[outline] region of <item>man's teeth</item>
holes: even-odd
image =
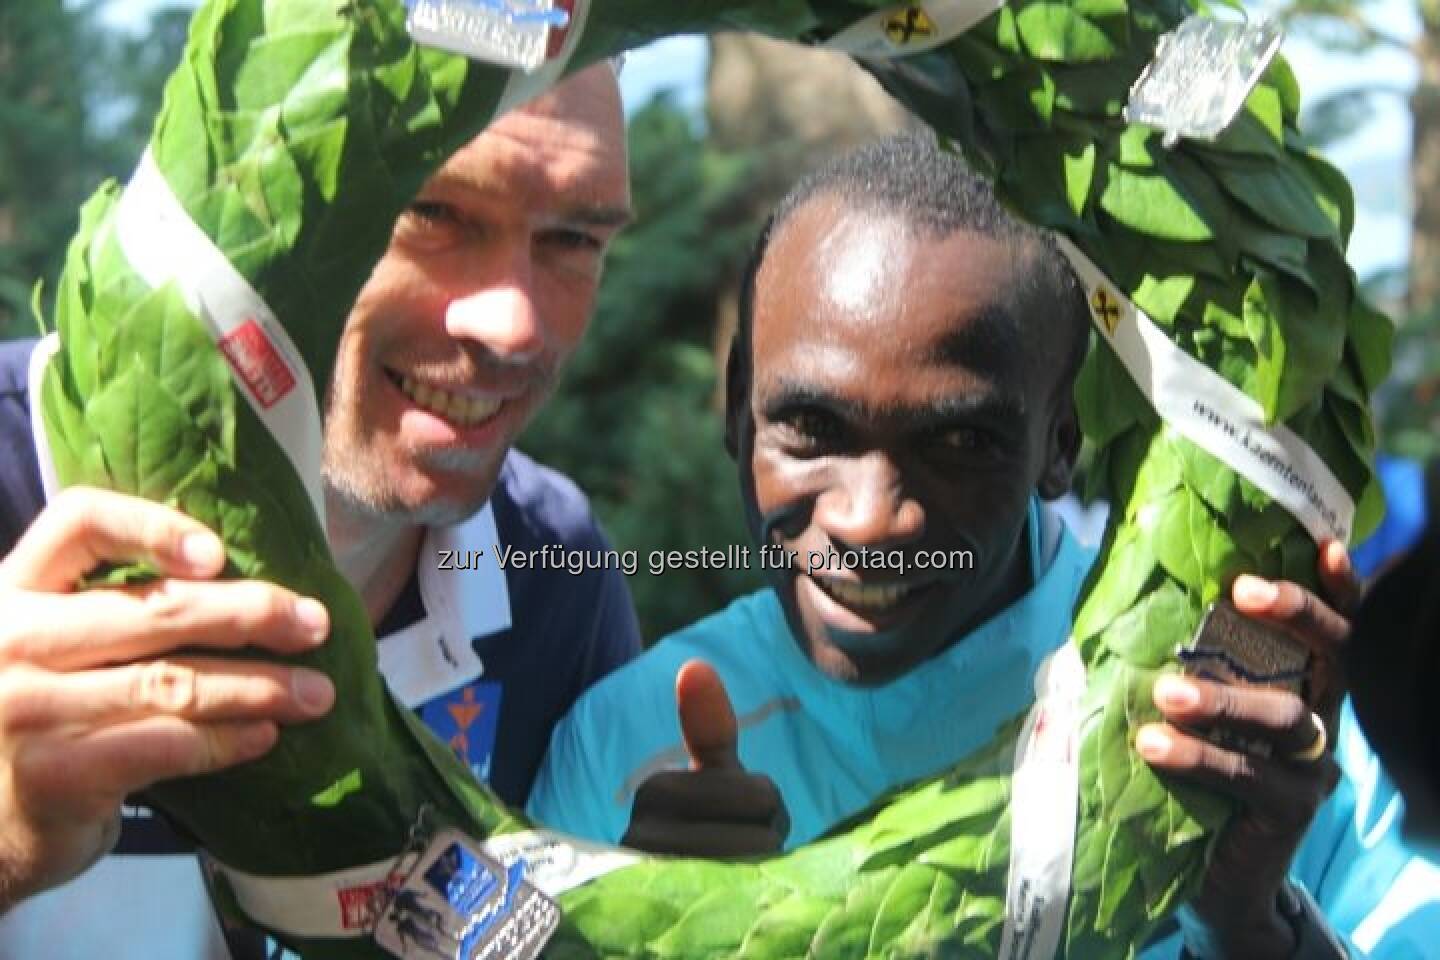
[[[846,605],[855,608],[870,610],[884,610],[893,606],[912,591],[913,587],[901,585],[863,585],[851,582],[830,579],[822,581],[827,592]]]
[[[439,389],[419,382],[409,377],[401,377],[399,384],[403,393],[418,405],[461,426],[470,426],[480,423],[494,415],[501,405],[500,400],[478,398]]]

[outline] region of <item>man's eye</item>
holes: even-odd
[[[458,212],[449,204],[425,201],[415,201],[409,205],[396,224],[396,236],[424,248],[434,248],[449,244],[461,236],[466,227]]]
[[[997,448],[998,442],[996,437],[988,431],[971,427],[956,427],[937,431],[932,440],[932,445],[940,455],[987,453]]]
[[[408,213],[417,220],[427,224],[458,223],[458,216],[452,207],[447,204],[423,201],[416,201],[409,206]]]
[[[603,250],[605,245],[603,240],[599,236],[583,230],[573,229],[554,229],[545,232],[541,238],[543,243],[558,250],[567,251],[599,252]]]
[[[836,449],[844,441],[844,431],[842,425],[833,417],[823,413],[814,411],[797,411],[781,417],[776,423],[782,428],[788,442],[800,449],[808,451]]]

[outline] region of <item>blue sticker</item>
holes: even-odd
[[[498,729],[499,712],[503,688],[499,682],[478,681],[423,705],[419,712],[427,727],[452,749],[479,780],[488,782]]]
[[[425,879],[436,892],[440,893],[459,915],[468,916],[481,908],[487,900],[497,893],[499,878],[460,844],[451,844],[425,872]]]

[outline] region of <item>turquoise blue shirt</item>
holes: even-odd
[[[647,653],[591,688],[557,727],[527,810],[542,823],[581,836],[615,843],[628,825],[634,790],[653,772],[686,767],[674,702],[674,674],[685,660],[701,656],[715,666],[731,695],[741,724],[739,752],[745,768],[770,775],[785,799],[793,823],[786,848],[807,842],[891,788],[943,770],[988,741],[999,725],[1030,705],[1034,669],[1068,634],[1071,608],[1094,556],[1065,533],[1057,537],[1031,533],[1031,569],[1042,572],[1029,594],[935,658],[886,686],[862,689],[830,679],[814,668],[792,637],[775,593],[767,590],[739,599],[724,610],[661,641]],[[1397,960],[1440,958],[1440,870],[1403,846],[1398,831],[1401,800],[1366,744],[1347,705],[1337,739],[1337,758],[1345,775],[1331,799],[1321,808],[1292,867],[1292,877],[1307,888],[1355,955]],[[1179,934],[1153,942],[1141,954],[1147,960],[1179,956]],[[1032,508],[1030,531],[1045,530],[1044,513]]]
[[[787,846],[801,845],[895,786],[936,773],[990,741],[999,726],[1027,708],[1033,698],[1033,675],[1040,661],[1066,637],[1073,602],[1092,559],[1055,520],[1041,524],[1038,504],[1032,505],[1029,542],[1031,569],[1043,571],[1030,593],[927,663],[884,686],[867,688],[836,681],[815,668],[792,637],[776,594],[768,589],[740,599],[721,612],[672,635],[586,692],[556,729],[529,802],[529,812],[548,825],[581,836],[616,842],[627,828],[634,790],[653,772],[686,767],[674,699],[674,677],[679,666],[692,657],[704,657],[721,675],[740,722],[739,755],[746,768],[768,774],[781,790],[792,821]]]

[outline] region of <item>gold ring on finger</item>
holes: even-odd
[[[1328,746],[1328,735],[1324,722],[1317,713],[1311,711],[1309,716],[1315,735],[1312,743],[1303,749],[1291,752],[1287,758],[1293,761],[1303,763],[1314,763],[1323,755]]]

